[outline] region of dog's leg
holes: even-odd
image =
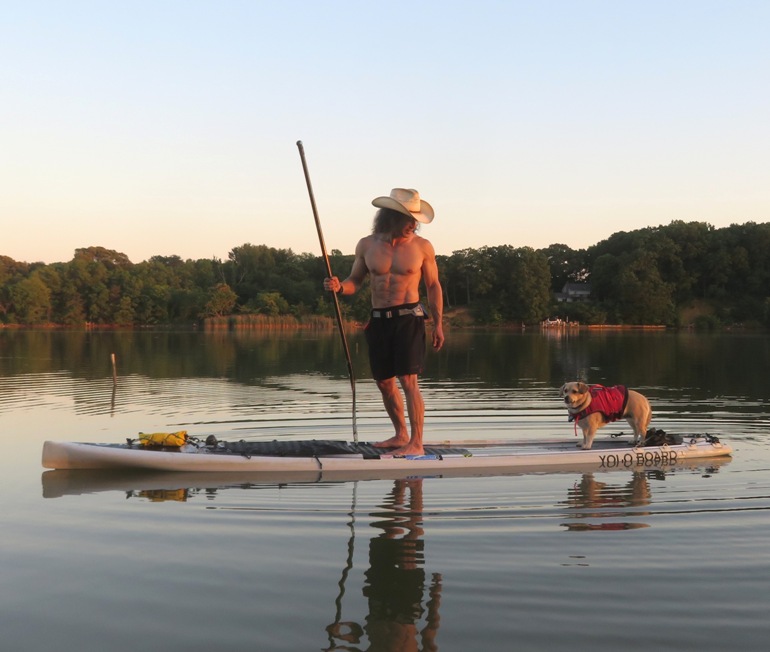
[[[652,416],[652,411],[648,403],[642,421],[642,429],[641,440],[643,445],[646,438],[646,435],[649,429],[650,424]]]
[[[636,446],[643,445],[646,437],[647,427],[649,423],[649,419],[647,419],[645,424],[645,418],[639,419],[632,415],[625,418],[631,428],[634,435],[633,440],[633,445]]]
[[[585,424],[580,424],[583,434],[583,440],[582,445],[578,445],[584,450],[590,450],[593,442],[596,431],[595,427],[590,420],[586,420]]]
[[[631,429],[633,433],[633,446],[637,446],[640,438],[639,425],[635,417],[631,416],[627,416],[625,420],[626,420]]]

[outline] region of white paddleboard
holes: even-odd
[[[46,441],[43,446],[42,465],[50,469],[128,469],[153,471],[286,473],[331,472],[338,474],[365,472],[367,476],[374,477],[379,473],[442,473],[446,471],[471,471],[540,470],[567,468],[592,468],[605,470],[666,467],[688,461],[729,456],[733,452],[730,446],[708,436],[685,435],[683,443],[674,445],[635,447],[628,440],[616,439],[596,440],[591,450],[577,448],[574,440],[473,442],[425,444],[426,451],[437,450],[442,452],[418,457],[396,457],[384,451],[377,457],[359,454],[342,454],[301,456],[259,455],[213,450],[201,445],[189,444],[174,450],[156,450],[128,444],[104,444]]]

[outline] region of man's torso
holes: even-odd
[[[370,276],[373,308],[381,308],[419,301],[419,284],[425,256],[422,244],[426,241],[416,235],[406,240],[383,240],[372,234],[363,240],[364,248],[363,257]]]

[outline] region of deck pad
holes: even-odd
[[[238,454],[249,457],[256,456],[283,457],[325,457],[337,455],[359,455],[366,459],[376,459],[393,454],[393,448],[387,448],[377,447],[370,443],[355,443],[342,440],[325,440],[289,441],[273,440],[256,442],[242,441],[219,441],[216,447],[210,448],[210,452],[217,454]],[[465,448],[425,446],[425,456],[442,457],[448,455],[457,455],[468,456],[472,453]]]

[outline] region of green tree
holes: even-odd
[[[235,292],[226,283],[220,283],[210,290],[209,298],[204,307],[203,312],[203,317],[219,317],[231,314],[237,303],[238,298]]]
[[[124,296],[120,298],[118,307],[114,314],[114,323],[121,326],[132,326],[135,322],[135,312],[132,303],[131,298],[127,296]]]
[[[20,323],[28,325],[37,325],[49,322],[51,309],[51,293],[39,274],[33,273],[30,277],[23,279],[10,288],[13,303],[16,313],[16,317]]]
[[[18,262],[6,256],[0,256],[0,321],[8,321],[10,315],[14,313],[13,299],[11,288],[23,279],[30,273],[30,266],[26,263]]]
[[[516,249],[508,245],[494,247],[482,247],[473,258],[473,266],[484,272],[483,280],[479,280],[472,312],[477,321],[491,324],[509,321],[518,321],[530,323],[542,320],[548,313],[551,295],[550,289],[551,281],[547,258],[530,247]]]
[[[507,298],[508,310],[504,312],[507,320],[528,323],[539,322],[548,315],[551,297],[551,276],[547,258],[542,254],[527,246],[514,250],[508,274],[508,294]]]
[[[76,249],[73,260],[88,263],[98,263],[107,268],[122,267],[131,267],[132,263],[125,254],[99,246],[91,246],[93,247],[81,248]]]
[[[588,271],[585,260],[585,250],[574,250],[564,244],[553,244],[539,251],[547,258],[551,279],[551,287],[553,292],[561,292],[566,282],[584,282],[588,275]]]
[[[620,311],[627,323],[644,324],[673,324],[677,318],[673,298],[673,286],[662,279],[655,257],[647,252],[638,252],[632,255],[623,263],[618,281]]]
[[[290,307],[288,302],[277,292],[260,292],[253,301],[248,304],[249,308],[257,313],[272,316],[286,315],[290,313]]]
[[[448,259],[442,261],[439,271],[448,305],[460,306],[465,305],[469,306],[477,299],[484,299],[492,288],[493,283],[489,276],[486,268],[488,253],[487,248],[478,249],[467,249],[454,251]]]

